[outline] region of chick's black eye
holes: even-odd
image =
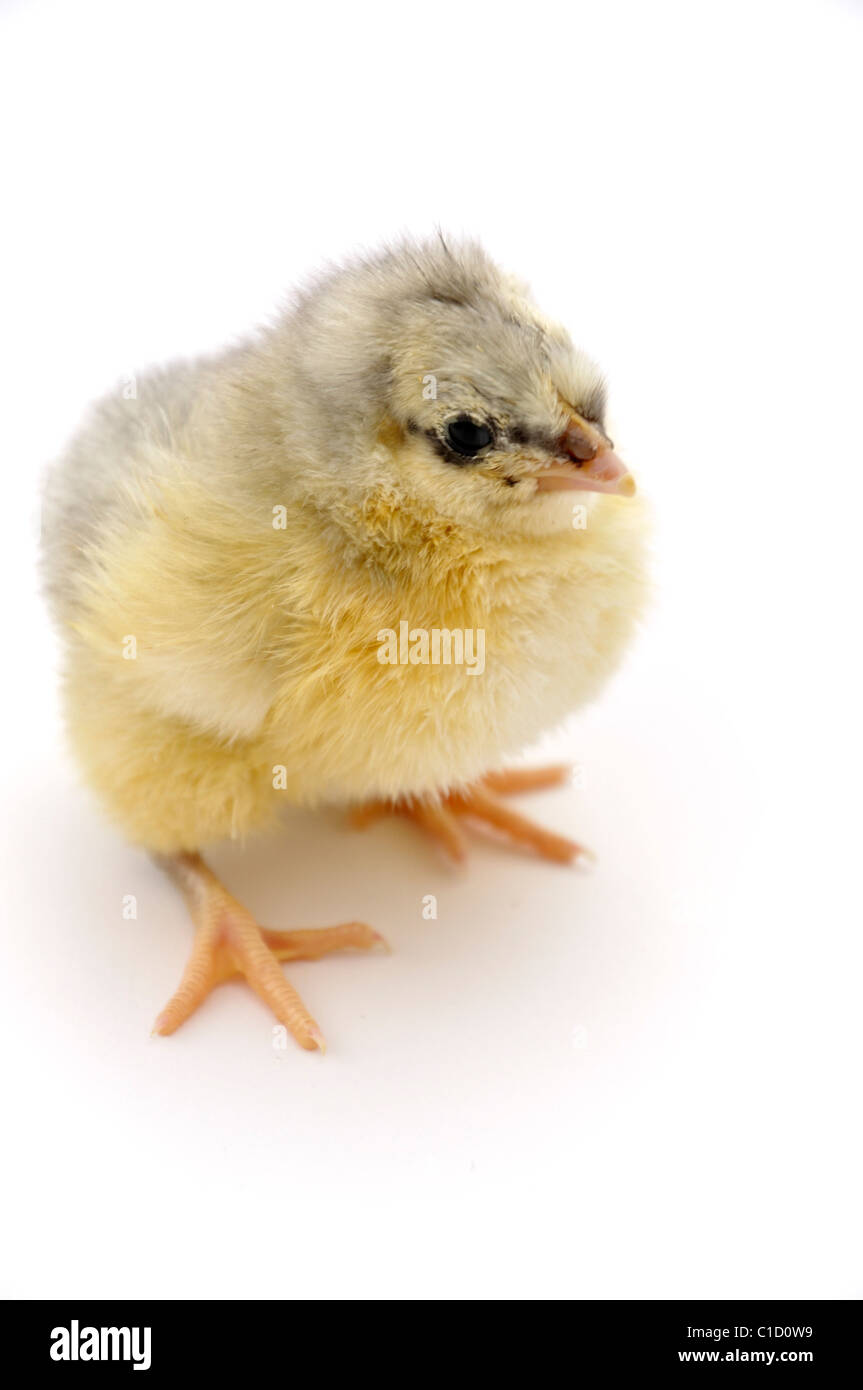
[[[491,443],[492,437],[491,431],[487,426],[477,423],[468,416],[460,416],[448,424],[446,430],[447,445],[456,453],[463,457],[469,458],[474,456]]]

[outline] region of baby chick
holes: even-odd
[[[620,658],[641,606],[644,526],[630,475],[614,453],[604,425],[605,394],[599,371],[535,305],[524,285],[502,272],[475,243],[449,245],[443,240],[404,244],[330,272],[298,296],[290,310],[250,340],[218,357],[155,371],[99,404],[47,481],[43,522],[45,586],[65,639],[65,720],[83,773],[128,837],[154,854],[181,887],[197,929],[192,954],[178,990],[155,1024],[158,1033],[172,1033],[222,980],[242,975],[304,1048],[323,1048],[322,1034],[276,962],[381,943],[361,922],[301,932],[263,930],[203,863],[201,846],[270,827],[283,805],[341,804],[361,823],[390,810],[410,816],[460,858],[462,818],[486,824],[552,860],[571,861],[581,848],[513,813],[500,796],[560,780],[562,769],[500,772],[500,764],[596,694]]]

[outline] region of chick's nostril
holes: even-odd
[[[593,459],[598,452],[599,441],[593,438],[584,430],[575,425],[570,425],[564,433],[561,443],[562,452],[579,465]]]

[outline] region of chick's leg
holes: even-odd
[[[560,784],[566,780],[569,770],[566,766],[555,765],[536,769],[516,769],[489,774],[478,782],[460,791],[447,794],[434,803],[410,799],[370,802],[352,813],[352,823],[359,829],[388,814],[399,814],[414,821],[442,846],[452,860],[463,861],[466,849],[461,823],[465,819],[500,833],[515,844],[525,846],[541,857],[554,862],[569,864],[580,858],[591,858],[590,852],[577,843],[553,833],[511,810],[501,798],[508,794],[541,789]]]
[[[248,911],[225,888],[197,854],[182,854],[157,858],[160,865],[180,887],[197,929],[192,951],[178,989],[157,1019],[153,1032],[164,1035],[172,1034],[196,1009],[217,985],[241,975],[304,1049],[325,1051],[323,1034],[282,972],[277,961],[296,959],[317,959],[331,951],[345,949],[383,949],[383,938],[364,923],[351,922],[328,928],[276,932],[259,927]]]

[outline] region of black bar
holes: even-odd
[[[52,1377],[123,1375],[161,1377],[212,1372],[221,1377],[242,1372],[247,1380],[263,1372],[295,1376],[298,1363],[329,1380],[340,1360],[351,1375],[396,1377],[409,1386],[418,1375],[491,1374],[499,1368],[508,1378],[525,1363],[527,1370],[561,1379],[589,1367],[608,1372],[698,1373],[698,1368],[805,1374],[850,1371],[858,1364],[861,1339],[859,1301],[594,1301],[553,1303],[507,1317],[505,1327],[496,1326],[498,1315],[482,1302],[469,1302],[464,1329],[454,1307],[441,1317],[413,1311],[408,1300],[392,1322],[366,1307],[357,1316],[344,1307],[326,1313],[302,1303],[271,1302],[62,1300],[8,1302],[0,1305],[5,1345],[25,1371],[51,1372]]]

